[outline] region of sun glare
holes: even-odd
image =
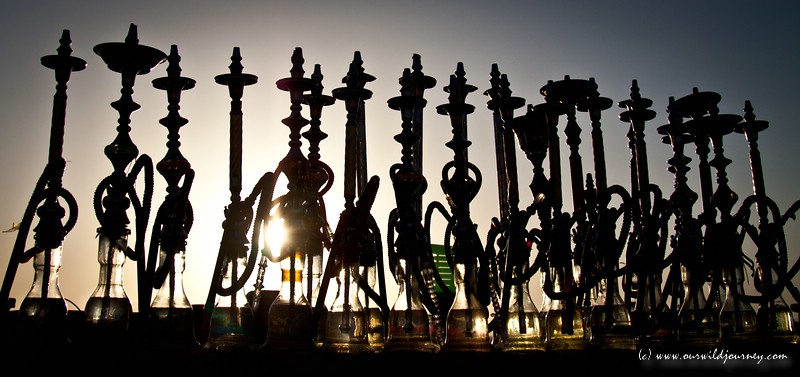
[[[269,222],[263,234],[265,235],[261,246],[262,250],[266,245],[267,249],[266,252],[269,253],[269,257],[274,260],[280,253],[281,248],[285,239],[285,233],[284,220],[279,217],[273,217]]]

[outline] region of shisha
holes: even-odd
[[[20,307],[21,315],[36,324],[32,329],[48,337],[65,333],[63,326],[67,313],[66,302],[61,294],[58,282],[58,269],[61,264],[62,245],[64,239],[77,222],[78,208],[76,200],[68,190],[61,185],[66,163],[62,156],[67,100],[67,84],[71,73],[83,70],[86,66],[86,61],[72,56],[70,30],[63,30],[57,55],[49,55],[41,58],[41,64],[55,71],[56,86],[51,127],[48,162],[35,187],[19,227],[17,236],[0,293],[0,322],[5,323],[10,308],[9,297],[18,265],[33,259],[35,273],[33,286]],[[40,222],[34,229],[36,242],[32,248],[25,250],[25,245],[35,213],[39,216]],[[70,210],[66,223],[60,221],[67,214],[59,202],[60,197]],[[32,336],[38,340],[39,336]],[[43,202],[42,206],[36,207]]]
[[[179,115],[181,91],[194,88],[195,80],[185,77],[181,77],[180,56],[176,45],[172,45],[168,59],[167,76],[153,80],[153,87],[167,91],[168,107],[168,115],[159,122],[168,129],[168,150],[163,159],[156,164],[156,168],[167,182],[167,195],[158,210],[153,224],[150,247],[147,262],[147,282],[158,291],[147,313],[139,313],[151,317],[154,327],[151,336],[173,342],[176,346],[191,347],[197,343],[193,329],[192,308],[184,290],[183,279],[183,271],[185,263],[186,240],[194,222],[193,210],[189,197],[195,173],[189,162],[180,152],[179,129],[189,121]],[[178,185],[183,178],[183,185]],[[149,296],[141,299],[150,300]]]
[[[641,96],[637,81],[633,79],[630,91],[630,98],[619,102],[618,107],[625,109],[619,116],[620,120],[629,124],[628,136],[631,153],[630,175],[631,219],[631,233],[627,244],[624,289],[626,307],[633,305],[632,322],[639,346],[650,346],[661,347],[673,345],[675,340],[674,328],[676,316],[673,310],[678,304],[679,292],[673,289],[677,286],[671,283],[676,277],[674,268],[668,273],[668,284],[663,284],[669,292],[662,292],[662,270],[670,265],[675,256],[666,257],[668,223],[672,214],[667,199],[663,199],[660,187],[650,183],[644,130],[646,122],[655,118],[656,113],[651,108],[652,100]],[[667,305],[668,296],[672,297],[672,305]]]
[[[677,337],[682,346],[701,347],[716,345],[719,340],[719,317],[721,304],[718,291],[722,283],[721,269],[725,260],[736,260],[723,253],[737,248],[727,248],[725,244],[737,239],[734,221],[730,212],[738,197],[728,186],[725,168],[731,161],[723,156],[722,137],[733,132],[734,126],[741,121],[742,116],[731,114],[720,114],[717,105],[721,97],[713,92],[700,92],[695,87],[692,94],[672,101],[669,113],[691,119],[681,125],[693,137],[699,159],[698,169],[700,177],[702,213],[694,220],[688,207],[676,211],[676,233],[673,239],[673,252],[680,266],[684,297],[678,310]],[[711,166],[717,169],[717,190],[711,191]],[[714,158],[708,162],[709,142],[713,145]],[[710,279],[710,290],[707,299],[704,289],[706,279]],[[705,228],[705,234],[701,237],[699,231],[701,226]],[[721,218],[717,222],[718,211]]]
[[[139,44],[136,25],[132,23],[124,43],[112,42],[96,45],[94,50],[104,61],[110,70],[120,73],[122,78],[121,98],[110,105],[120,113],[117,138],[103,150],[115,169],[111,174],[102,180],[95,191],[94,204],[96,216],[100,223],[98,230],[99,242],[100,282],[85,306],[85,317],[89,326],[98,337],[121,341],[128,330],[128,324],[132,308],[122,285],[121,269],[126,257],[137,262],[139,298],[139,312],[147,313],[152,287],[147,282],[144,247],[146,226],[148,222],[153,191],[153,161],[146,155],[136,156],[140,153],[130,137],[130,114],[141,107],[131,99],[136,76],[148,73],[157,65],[166,60],[166,54],[154,48]],[[129,234],[127,210],[132,204],[135,214],[136,244],[133,250],[128,245]],[[134,184],[142,171],[144,171],[145,189],[141,202]],[[135,159],[130,171],[126,174],[125,169]]]
[[[202,347],[209,349],[228,351],[244,349],[249,350],[257,347],[253,333],[253,310],[245,305],[244,295],[240,293],[252,272],[255,265],[256,257],[255,251],[248,254],[248,233],[253,221],[253,206],[259,195],[268,192],[270,196],[274,186],[271,172],[266,173],[259,181],[249,196],[243,200],[240,195],[242,188],[242,100],[244,87],[255,84],[258,80],[255,75],[243,73],[242,59],[239,47],[235,47],[231,56],[230,73],[218,75],[214,78],[218,84],[227,86],[231,97],[229,126],[230,130],[229,182],[230,202],[224,212],[223,233],[204,311],[210,324],[208,338]],[[258,240],[259,228],[253,230],[254,240]]]
[[[629,192],[621,185],[608,185],[606,176],[605,155],[600,119],[602,111],[609,109],[614,104],[610,98],[600,97],[594,77],[589,79],[582,91],[585,96],[576,102],[576,110],[588,113],[592,126],[591,134],[594,169],[594,175],[587,174],[584,209],[587,225],[582,244],[584,249],[580,254],[581,285],[590,290],[589,294],[584,293],[583,301],[590,333],[590,345],[595,348],[636,350],[635,334],[630,311],[621,296],[619,280],[627,271],[619,266],[620,260],[630,231],[632,219],[632,201]],[[610,203],[614,197],[618,198],[619,206],[613,207]]]
[[[495,345],[504,351],[521,352],[544,351],[542,314],[533,302],[529,293],[530,280],[533,274],[545,267],[545,246],[548,240],[541,230],[550,223],[550,196],[543,167],[543,162],[548,150],[550,125],[548,123],[548,114],[543,105],[528,105],[526,114],[514,118],[512,128],[519,141],[519,145],[533,166],[533,178],[529,186],[534,198],[533,202],[523,210],[518,210],[517,215],[504,220],[494,219],[487,244],[488,251],[494,238],[499,236],[498,245],[502,247],[499,254],[495,257],[499,266],[503,266],[503,290],[500,292],[508,298],[503,298],[499,318],[506,318],[505,323],[497,323],[494,328],[498,338]],[[540,228],[525,229],[533,216],[538,216]],[[539,250],[531,265],[529,264],[533,245]]]
[[[488,307],[489,301],[488,264],[481,240],[470,214],[470,202],[475,198],[482,184],[482,176],[480,170],[473,164],[468,161],[467,150],[471,143],[467,138],[467,116],[474,111],[474,106],[465,103],[466,95],[478,89],[467,83],[463,63],[458,63],[455,74],[451,75],[449,85],[443,89],[449,93],[449,103],[437,106],[437,113],[450,117],[453,137],[445,145],[454,152],[453,160],[442,168],[440,184],[450,207],[450,214],[439,202],[433,202],[428,205],[425,220],[426,234],[430,235],[431,214],[437,208],[447,221],[444,245],[444,249],[448,264],[455,276],[456,291],[453,295],[447,318],[447,334],[442,350],[447,351],[459,350],[486,351],[491,349],[491,343],[485,340],[489,339]]]
[[[547,257],[546,268],[543,269],[542,288],[549,299],[548,308],[543,308],[545,323],[545,341],[547,349],[585,349],[588,345],[587,328],[581,308],[590,289],[595,287],[596,281],[582,281],[585,276],[580,268],[583,260],[589,226],[586,193],[592,189],[584,190],[584,178],[579,147],[581,130],[576,121],[575,114],[579,104],[590,95],[590,82],[586,80],[574,80],[566,75],[563,81],[550,81],[539,90],[550,107],[546,120],[551,125],[549,146],[551,159],[561,152],[552,148],[558,144],[557,129],[557,118],[550,116],[567,114],[567,123],[564,131],[567,137],[566,141],[570,149],[569,164],[573,203],[573,213],[561,212],[561,191],[552,192],[552,214],[545,216],[543,225],[550,226],[543,231],[550,233],[548,242],[539,246],[541,252],[545,252]],[[551,184],[560,184],[560,160],[551,160]]]
[[[319,96],[323,103],[314,103],[314,97],[304,97],[303,93],[316,88],[321,89],[320,82],[304,77],[302,49],[298,47],[294,50],[291,60],[293,65],[290,71],[291,76],[277,81],[276,85],[281,90],[290,92],[291,114],[282,121],[290,130],[289,152],[279,163],[268,184],[274,189],[275,181],[282,173],[288,181],[286,194],[273,199],[271,194],[261,199],[256,215],[256,226],[267,228],[272,218],[282,218],[285,235],[284,243],[277,252],[270,249],[269,244],[265,242],[256,282],[256,302],[263,283],[264,270],[268,260],[280,264],[282,272],[282,279],[280,291],[269,309],[266,341],[261,347],[274,350],[314,350],[314,310],[309,300],[311,296],[303,293],[302,284],[303,272],[307,258],[322,254],[322,248],[331,244],[329,227],[324,210],[323,195],[330,187],[333,176],[332,170],[320,160],[317,153],[319,141],[324,138],[318,130],[319,111],[328,100]],[[300,114],[305,99],[307,105],[314,105],[314,115],[315,125],[305,134],[311,141],[311,159],[307,158],[301,151],[301,128],[311,123]],[[321,74],[317,73],[316,79],[321,80]],[[276,214],[270,216],[273,208]],[[311,95],[322,94],[315,91]]]
[[[360,53],[356,51],[347,74],[342,80],[345,86],[332,90],[333,97],[344,102],[347,114],[345,127],[344,186],[345,208],[341,214],[330,244],[330,252],[314,303],[313,327],[317,332],[314,339],[321,339],[321,349],[326,352],[341,353],[374,353],[383,350],[388,309],[381,252],[380,231],[374,218],[370,213],[379,185],[379,177],[373,176],[367,182],[366,159],[366,125],[364,121],[364,102],[372,97],[372,92],[364,86],[375,79],[372,75],[365,73]],[[333,98],[321,96],[322,78],[317,66],[313,77],[315,85],[311,95],[306,97],[306,102],[312,106],[312,126],[318,126],[318,112],[314,110],[314,103],[333,104]],[[330,280],[335,278],[339,286],[330,308],[325,307]],[[359,200],[354,202],[358,190]],[[364,303],[360,298],[363,291]],[[308,137],[314,134],[309,130]]]
[[[521,293],[522,286],[527,283],[534,270],[527,269],[530,249],[526,244],[525,227],[530,216],[527,212],[519,210],[519,195],[516,158],[516,144],[514,139],[513,112],[525,105],[525,99],[511,95],[510,84],[506,75],[500,73],[497,64],[493,64],[490,76],[491,88],[483,94],[491,97],[486,106],[493,111],[496,141],[495,150],[498,169],[498,190],[501,198],[500,207],[501,219],[494,218],[485,247],[491,252],[491,278],[483,276],[491,288],[490,292],[482,294],[483,306],[488,305],[490,297],[497,313],[493,327],[495,344],[502,349],[509,349],[509,336],[510,298],[511,293]],[[527,313],[517,317],[518,310],[513,316],[519,321],[526,322]],[[495,253],[493,245],[498,236],[497,244],[501,247],[500,253]],[[488,259],[484,259],[482,270],[489,272]],[[529,323],[524,323],[522,333],[528,332]],[[539,329],[529,329],[537,333]]]
[[[796,260],[790,268],[784,226],[789,219],[794,219],[800,207],[800,200],[795,201],[782,215],[777,204],[767,196],[758,146],[758,133],[768,128],[768,122],[756,119],[750,100],[745,102],[743,121],[736,125],[734,131],[745,136],[750,149],[749,158],[753,188],[753,194],[745,198],[740,208],[734,217],[740,221],[741,233],[751,238],[757,247],[755,256],[756,278],[754,286],[760,295],[744,295],[741,289],[730,290],[731,296],[726,298],[735,309],[737,302],[758,303],[759,307],[756,318],[757,338],[767,341],[769,345],[782,344],[796,344],[800,342],[791,317],[791,312],[781,296],[783,292],[787,292],[796,300],[800,301],[800,293],[790,280],[800,271],[800,260]],[[752,205],[756,205],[758,224],[754,225],[750,223],[749,217]],[[741,285],[742,276],[732,274],[729,284]],[[736,324],[735,330],[742,330],[744,324],[740,322]],[[726,301],[724,309],[731,309]]]
[[[789,260],[786,225],[800,210],[800,200],[783,212],[766,192],[757,140],[768,124],[756,119],[752,105],[746,100],[743,116],[718,113],[719,94],[694,89],[690,95],[668,101],[669,123],[657,129],[662,142],[673,148],[667,167],[675,186],[669,197],[650,181],[644,130],[656,114],[633,80],[629,98],[618,103],[631,150],[630,192],[607,182],[600,117],[614,102],[599,95],[595,79],[550,81],[540,91],[545,103],[527,106],[525,115],[513,116],[526,100],[512,96],[508,78],[492,65],[488,107],[493,112],[500,216],[492,219],[484,249],[468,210],[482,183],[482,175],[468,158],[467,116],[475,110],[465,99],[476,88],[467,84],[462,62],[448,84],[449,102],[435,109],[449,118],[453,138],[444,145],[453,150],[453,159],[442,168],[440,185],[448,202],[421,206],[427,183],[422,171],[422,112],[427,104],[422,93],[436,85],[434,79],[423,74],[419,54],[400,79],[400,95],[387,101],[390,108],[401,112],[402,132],[393,138],[402,145],[402,161],[389,169],[397,206],[389,215],[388,257],[400,294],[391,310],[386,303],[379,228],[370,213],[379,187],[378,177],[366,175],[365,101],[373,96],[364,86],[376,78],[364,72],[358,51],[340,88],[324,96],[319,64],[310,78],[304,78],[302,50],[293,51],[291,77],[276,82],[279,89],[290,93],[291,115],[282,122],[290,128],[289,152],[274,171],[264,174],[246,198],[241,197],[242,96],[244,87],[257,83],[257,77],[244,73],[238,48],[234,48],[229,73],[215,77],[216,83],[227,86],[231,99],[230,205],[225,208],[224,230],[206,307],[211,334],[204,350],[254,351],[258,345],[252,332],[254,311],[269,311],[268,336],[262,346],[272,351],[322,349],[339,353],[474,351],[529,351],[570,349],[631,350],[632,346],[681,350],[722,346],[745,350],[756,344],[782,351],[799,343],[792,315],[782,296],[800,297],[794,282],[800,262]],[[104,150],[115,171],[101,181],[92,199],[99,222],[100,281],[88,304],[78,341],[117,352],[100,340],[127,341],[132,308],[122,285],[122,264],[128,257],[137,262],[140,316],[158,320],[163,308],[170,316],[191,308],[182,291],[183,262],[186,241],[194,221],[189,195],[195,172],[179,150],[178,130],[189,122],[178,114],[181,92],[194,87],[194,80],[181,76],[176,45],[168,55],[139,43],[133,24],[124,43],[99,44],[94,48],[111,70],[122,75],[122,98],[111,105],[120,113],[117,138]],[[57,72],[48,162],[25,211],[0,295],[0,302],[11,304],[8,295],[19,264],[34,260],[34,282],[20,309],[23,327],[59,337],[66,306],[57,281],[63,241],[77,221],[77,202],[61,183],[66,161],[61,157],[66,109],[66,84],[72,71],[82,71],[87,63],[71,56],[69,33],[65,29],[57,55],[42,57],[42,65]],[[169,114],[159,122],[168,129],[166,156],[155,166],[167,181],[167,195],[155,217],[147,255],[144,230],[150,213],[154,166],[147,155],[140,156],[130,137],[130,116],[140,107],[132,99],[134,79],[168,60],[167,76],[152,81],[155,88],[167,91]],[[329,226],[323,197],[333,185],[333,170],[320,160],[319,143],[328,136],[320,129],[322,109],[343,101],[347,111],[344,184],[345,208],[334,233]],[[723,139],[741,133],[748,141],[753,193],[734,209],[738,198],[729,185]],[[430,227],[437,210],[447,221],[443,245],[449,265],[460,278],[454,295],[442,280],[433,258]],[[562,210],[559,118],[565,115],[573,211]],[[515,140],[533,166],[532,204],[519,206]],[[593,173],[583,174],[577,112],[587,112],[592,123]],[[265,269],[273,262],[283,268],[280,297],[270,304],[261,296]],[[539,317],[526,291],[531,276],[540,271],[545,299]],[[288,241],[273,250],[258,241],[268,226],[288,229]],[[700,194],[690,190],[687,177],[691,160],[684,151],[694,143]],[[130,206],[136,214],[136,246],[128,247]],[[242,288],[257,267],[256,289],[248,302]],[[288,193],[273,198],[278,176],[288,177]],[[35,214],[39,216],[32,249],[24,245]],[[339,282],[333,306],[325,305],[330,280]],[[752,272],[756,294],[744,293],[745,272]],[[155,322],[130,322],[145,327],[145,339],[165,329],[147,328]],[[464,309],[457,321],[442,323],[447,306],[450,314]],[[474,336],[460,344],[444,330]],[[25,345],[34,345],[44,338],[23,333]],[[134,189],[141,172],[144,176],[144,197]],[[744,252],[747,240],[757,249],[752,261]],[[307,157],[301,150],[301,136],[309,142]],[[310,108],[309,121],[300,114],[304,104]],[[322,274],[325,248],[331,252]],[[624,301],[617,296],[621,276]],[[0,312],[4,324],[11,306]],[[626,266],[619,267],[624,252]]]
[[[309,93],[303,95],[303,103],[309,106],[310,120],[310,129],[302,134],[309,142],[308,155],[309,173],[308,192],[319,192],[320,199],[333,185],[333,174],[328,165],[320,162],[319,143],[329,136],[320,129],[322,111],[324,107],[333,105],[336,100],[333,96],[322,94],[323,89],[321,68],[320,64],[315,64],[314,71],[311,76],[313,83]],[[310,213],[321,213],[312,228],[321,230],[308,235],[315,240],[310,240],[309,245],[306,272],[306,296],[312,305],[317,302],[322,282],[324,249],[330,249],[333,236],[328,224],[324,200],[313,200],[308,202]],[[321,307],[318,314],[321,319],[315,317],[311,322],[316,324],[315,331],[312,335],[317,346],[321,346],[324,339],[324,331],[321,330],[320,325],[324,325],[325,307]]]
[[[441,322],[442,309],[435,294],[433,277],[436,270],[430,250],[430,241],[423,226],[418,204],[427,188],[427,181],[415,166],[414,145],[420,140],[414,131],[414,109],[424,107],[425,99],[416,94],[410,68],[406,68],[400,80],[402,94],[386,101],[391,109],[400,111],[402,131],[393,138],[402,145],[400,162],[391,166],[389,172],[395,195],[396,207],[389,213],[387,242],[389,266],[401,291],[390,314],[388,334],[385,351],[390,352],[396,349],[400,351],[437,352],[445,340]],[[429,323],[428,312],[433,323]],[[423,127],[417,123],[416,129]]]

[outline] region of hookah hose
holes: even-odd
[[[267,172],[260,179],[249,196],[244,201],[232,202],[225,210],[225,219],[223,223],[223,234],[208,297],[205,306],[207,315],[213,308],[216,295],[230,296],[243,287],[253,270],[256,258],[256,252],[251,252],[245,269],[239,277],[235,277],[230,287],[222,287],[221,276],[223,272],[225,263],[235,259],[237,249],[246,252],[248,246],[240,243],[240,239],[245,239],[252,221],[252,207],[258,197],[262,198],[258,205],[257,214],[258,221],[262,221],[265,217],[263,213],[264,209],[270,201],[263,198],[266,192],[271,198],[275,183],[274,172]],[[254,229],[254,239],[253,244],[258,245],[259,226]],[[255,293],[259,294],[258,288]]]
[[[175,255],[183,245],[181,245],[190,231],[193,224],[193,211],[188,196],[191,189],[194,177],[194,170],[190,169],[186,173],[183,187],[177,196],[169,196],[159,209],[153,225],[147,268],[148,285],[156,289],[162,286],[166,278],[172,269]],[[160,266],[156,268],[158,248],[159,244],[166,253],[165,257]],[[162,234],[162,228],[167,231]],[[171,218],[172,224],[167,223]]]
[[[800,268],[800,260],[796,261],[792,267],[788,269],[788,258],[784,231],[783,227],[789,218],[794,218],[796,212],[800,207],[800,201],[795,202],[784,215],[780,216],[777,204],[768,197],[757,195],[748,196],[743,202],[742,206],[735,217],[743,228],[743,232],[747,233],[754,241],[758,249],[755,258],[770,269],[775,266],[774,272],[778,274],[777,286],[768,281],[766,286],[759,275],[754,273],[755,279],[754,283],[756,290],[760,292],[760,296],[735,295],[751,303],[758,302],[762,303],[778,298],[784,289],[788,290],[794,299],[800,301],[800,293],[790,280],[795,276]],[[773,223],[765,223],[760,230],[746,221],[749,214],[749,207],[755,204],[765,205],[772,211],[774,219]],[[772,242],[777,242],[778,250],[773,249]]]

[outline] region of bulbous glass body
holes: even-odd
[[[355,278],[358,271],[358,265],[343,267],[337,279],[338,285],[336,296],[327,314],[325,330],[325,341],[322,349],[328,352],[341,353],[355,353],[372,352],[367,336],[367,328],[365,312],[359,297],[359,290]]]
[[[394,275],[398,286],[398,294],[389,314],[388,338],[384,347],[384,352],[416,352],[433,353],[438,352],[440,347],[432,341],[428,311],[424,307],[420,299],[419,285],[414,273],[410,271],[405,259],[400,259]]]
[[[510,287],[509,294],[509,309],[506,324],[507,343],[499,345],[503,351],[512,352],[544,351],[545,347],[543,333],[543,327],[540,321],[540,314],[530,295],[528,280],[515,284]],[[514,280],[518,275],[516,269],[512,273]]]
[[[268,314],[267,339],[261,347],[276,350],[306,350],[316,348],[312,338],[313,310],[302,288],[305,255],[298,252],[281,260],[281,283],[278,295],[270,306]]]
[[[663,300],[662,281],[661,272],[637,277],[637,294],[642,297],[637,299],[632,314],[632,320],[638,336],[637,343],[640,347],[667,348],[673,346],[676,340],[675,331],[677,316]]]
[[[171,263],[169,272],[157,291],[150,306],[149,331],[149,337],[152,346],[165,349],[181,349],[186,350],[200,346],[195,334],[193,308],[184,290],[185,251],[181,250],[174,254]],[[162,250],[159,255],[160,262],[162,266],[169,262],[166,251]]]
[[[774,299],[769,301],[765,304],[759,305],[757,313],[757,324],[761,339],[769,344],[796,344],[800,343],[800,338],[797,333],[794,324],[793,313],[780,294]],[[760,277],[763,282],[770,282],[769,286],[773,287],[777,285],[777,272],[759,264],[757,271]]]
[[[98,346],[109,343],[127,342],[130,318],[132,311],[132,305],[125,291],[123,283],[123,269],[126,258],[125,251],[127,247],[127,234],[113,240],[101,232],[99,236],[98,261],[100,266],[99,282],[96,288],[89,298],[85,306],[84,311],[86,326],[86,334],[90,342]]]
[[[488,328],[487,310],[481,304],[476,294],[477,274],[477,267],[473,264],[456,263],[454,269],[455,294],[453,302],[448,312],[446,323],[445,343],[442,347],[441,352],[465,351],[470,352],[488,352],[492,351],[491,339]]]
[[[364,307],[367,324],[367,332],[369,344],[375,352],[381,352],[385,345],[387,334],[383,319],[383,314],[378,304],[364,294]],[[362,267],[362,276],[366,276],[368,284],[375,292],[380,294],[378,283],[376,266],[372,265]]]
[[[248,304],[243,290],[239,289],[229,295],[216,294],[214,307],[211,312],[207,340],[203,345],[203,349],[225,352],[231,352],[248,351],[256,349],[254,325],[254,313]],[[245,268],[246,262],[246,256],[241,256],[233,260],[224,261],[224,268],[221,279],[221,286],[226,288],[231,286]]]
[[[707,305],[706,295],[704,290],[705,284],[704,279],[700,276],[696,276],[691,269],[684,265],[681,265],[681,274],[685,295],[680,309],[678,313],[678,328],[677,335],[678,341],[683,347],[700,348],[706,348],[718,344],[719,340],[719,325],[717,312],[706,309]]]
[[[636,350],[636,339],[630,312],[621,297],[616,278],[601,279],[597,289],[598,293],[594,300],[589,317],[591,331],[590,346],[601,349]]]
[[[743,298],[745,294],[744,287],[744,271],[742,266],[723,270],[723,281],[725,285],[725,297],[722,308],[719,314],[720,334],[720,340],[723,345],[734,346],[754,340],[758,330],[756,319],[756,313],[750,303],[746,302]]]
[[[545,345],[548,350],[556,351],[567,350],[582,350],[588,348],[588,341],[586,338],[584,321],[578,306],[572,299],[563,299],[550,297],[550,302],[549,309],[545,317]],[[553,289],[555,293],[564,292],[564,287],[566,287],[566,272],[561,268],[551,267],[551,274],[553,281]]]
[[[66,326],[67,306],[59,285],[59,272],[62,262],[63,246],[58,247],[37,253],[33,258],[34,278],[31,288],[21,304],[19,309],[20,323],[26,339],[36,342],[44,342],[55,345],[70,343],[65,326]]]

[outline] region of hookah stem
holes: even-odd
[[[365,111],[365,102],[363,98],[359,100],[358,113],[357,146],[356,144],[357,156],[356,160],[357,178],[357,189],[360,196],[364,194],[369,184],[367,168],[367,153]],[[380,262],[381,256],[377,255],[375,261],[378,275],[378,281],[380,285],[379,289],[381,290],[380,297],[386,297],[385,288],[385,280],[383,276],[382,265]],[[369,295],[365,295],[365,305],[368,310],[373,300],[369,299]],[[364,229],[368,228],[367,219],[363,219],[363,225]]]
[[[490,105],[494,100],[499,97],[500,72],[496,63],[491,66],[492,68],[490,75],[490,83],[492,88],[486,91],[485,94],[490,96],[489,107],[493,112],[493,128],[496,166],[500,215],[500,219],[508,219],[508,195],[506,187],[507,183],[507,176],[506,178],[507,169],[505,164],[504,153],[505,144],[504,139],[503,122],[499,107]]]
[[[704,222],[707,227],[715,221],[716,211],[714,206],[711,202],[712,190],[712,176],[708,159],[710,138],[705,130],[701,130],[698,134],[696,142],[696,152],[699,156],[698,173],[700,178],[701,200],[703,207],[703,212]],[[696,118],[699,120],[704,118]]]
[[[366,125],[365,120],[365,101],[361,98],[358,103],[357,128],[357,136],[355,148],[356,152],[356,167],[357,191],[360,196],[368,182],[367,165]]]
[[[515,228],[523,224],[517,224],[520,215],[518,206],[519,200],[516,155],[516,146],[512,126],[514,106],[512,96],[502,103],[498,105],[501,116],[503,135],[503,164],[506,169],[505,176],[506,188],[505,186],[507,204],[506,212],[509,229],[509,237],[513,237],[516,232]],[[500,319],[499,327],[505,329],[505,319],[508,315],[513,265],[519,250],[513,247],[514,243],[508,238],[505,245],[506,251],[506,263],[502,279],[504,283],[502,287]],[[507,83],[507,75],[501,75],[502,83]],[[505,338],[505,330],[501,336]]]
[[[241,201],[242,177],[242,120],[241,101],[231,101],[230,124],[230,139],[229,166],[229,188],[231,195],[230,199],[232,203]]]
[[[760,152],[757,141],[758,137],[759,129],[754,126],[752,130],[746,130],[745,134],[749,142],[749,147],[750,167],[753,186],[753,193],[758,197],[766,197],[766,192],[763,174],[762,163]],[[755,116],[753,113],[753,108],[751,103],[748,99],[745,103],[745,121],[749,123],[751,122],[755,123]],[[768,222],[768,209],[766,205],[762,205],[757,202],[756,204],[761,224]]]
[[[358,110],[357,106],[352,106],[350,103],[358,100],[354,98],[349,98],[346,100],[347,110],[347,118],[345,127],[344,186],[345,207],[350,208],[354,206],[354,202],[356,195],[356,187],[359,163],[361,150],[360,147],[359,133]]]
[[[599,197],[603,191],[604,192],[607,187],[607,179],[604,146],[603,137],[603,133],[601,129],[600,116],[600,112],[592,110],[591,113],[592,129],[591,133],[593,146],[593,154],[595,166],[595,181],[597,196]]]
[[[503,130],[503,122],[498,110],[495,110],[493,115],[495,142],[495,154],[496,158],[498,190],[500,205],[501,219],[508,219],[510,210],[509,208],[507,168],[504,156],[505,156],[505,134]]]
[[[360,185],[361,181],[360,177],[364,172],[358,169],[365,160],[361,155],[366,152],[362,148],[362,140],[363,134],[360,133],[363,124],[360,120],[360,114],[363,109],[360,98],[349,98],[346,104],[355,102],[355,106],[347,106],[347,118],[345,132],[345,154],[344,181],[345,207],[355,209],[354,202],[357,190],[361,191]],[[344,299],[342,323],[340,325],[340,329],[347,327],[344,321],[349,317],[349,277],[350,279],[349,262],[350,258],[343,254],[356,251],[354,250],[341,250],[341,267],[344,271],[344,281],[340,282],[344,287]]]
[[[579,148],[580,140],[579,135],[581,131],[575,118],[575,108],[574,104],[569,104],[567,114],[567,122],[565,132],[567,136],[567,144],[569,145],[570,153],[568,157],[571,175],[571,185],[574,211],[578,211],[585,205],[584,192],[584,178],[582,164],[582,158],[579,152]],[[578,222],[583,223],[585,219],[581,218]],[[581,224],[580,227],[585,226]]]

